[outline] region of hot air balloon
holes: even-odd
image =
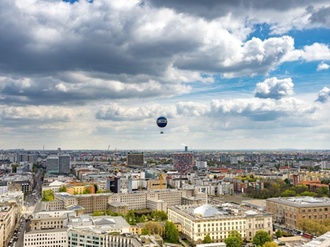
[[[161,116],[161,117],[158,118],[156,122],[158,127],[162,128],[166,127],[167,123],[167,119],[166,118]],[[159,133],[163,134],[164,132],[162,131]]]

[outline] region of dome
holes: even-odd
[[[205,217],[213,217],[213,216],[221,214],[221,212],[217,209],[208,204],[205,204],[201,206],[194,209],[193,213],[196,215],[199,215],[204,218]]]

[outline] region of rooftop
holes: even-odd
[[[207,218],[228,218],[239,217],[237,218],[252,217],[258,215],[268,215],[268,213],[262,213],[257,210],[248,210],[238,205],[233,204],[229,203],[224,203],[220,205],[212,205],[208,204],[198,205],[186,205],[174,206],[170,208],[176,211],[179,211],[186,215],[187,217],[196,219]]]
[[[305,196],[303,197],[293,197],[281,198],[283,197],[275,198],[271,198],[267,199],[267,201],[271,201],[278,202],[283,204],[290,205],[297,207],[301,207],[318,206],[330,206],[330,198],[324,197],[320,198]]]
[[[314,239],[308,243],[302,246],[305,247],[326,247],[330,246],[330,231]]]

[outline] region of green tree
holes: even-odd
[[[141,235],[150,235],[150,231],[146,228],[144,228],[146,227],[142,228],[141,233]]]
[[[127,222],[131,225],[135,225],[137,223],[136,216],[133,210],[129,210],[125,218]]]
[[[91,192],[90,188],[85,188],[83,192],[83,194],[91,194]]]
[[[308,191],[306,191],[302,193],[301,192],[300,196],[308,196],[315,197],[317,194],[314,192]]]
[[[67,187],[64,185],[59,188],[59,192],[67,192]]]
[[[151,215],[152,218],[157,221],[166,221],[168,218],[167,213],[163,211],[155,210],[157,211],[153,211]]]
[[[53,201],[54,199],[54,194],[53,190],[49,189],[50,190],[44,190],[42,193],[42,201]]]
[[[207,233],[204,238],[202,242],[205,244],[212,243],[212,239],[209,233]]]
[[[290,184],[290,182],[288,178],[287,178],[283,180],[285,181],[284,182],[288,185]]]
[[[298,221],[298,228],[306,232],[316,236],[319,236],[329,231],[330,231],[330,221],[329,219],[317,220],[307,219],[303,219]]]
[[[155,235],[153,234],[163,235],[163,229],[159,222],[154,222],[150,221],[146,223],[144,227],[145,228],[148,230],[149,234]]]
[[[328,188],[327,186],[323,186],[318,188],[314,191],[318,194],[316,195],[320,197],[327,195],[328,195]]]
[[[306,191],[308,191],[308,187],[307,185],[299,184],[295,186],[294,189],[296,193],[296,194],[300,194]]]
[[[243,243],[243,241],[240,233],[239,232],[234,230],[235,231],[230,232],[230,233],[226,239],[223,241],[225,242],[227,247],[240,247]]]
[[[267,242],[261,247],[278,247],[278,244],[274,242]]]
[[[20,165],[17,164],[13,164],[11,165],[12,169],[12,173],[16,173],[17,171],[17,167]]]
[[[253,238],[253,243],[258,246],[262,246],[267,242],[271,242],[272,240],[271,236],[265,231],[263,230],[259,230],[259,232],[258,230]]]
[[[98,191],[98,185],[96,184],[94,184],[94,190],[96,194]]]
[[[283,236],[283,232],[279,229],[275,232],[275,236],[278,238]]]
[[[296,192],[294,190],[288,189],[284,191],[281,193],[282,198],[283,197],[289,197],[296,196]]]
[[[91,215],[94,216],[101,216],[105,214],[101,211],[96,211]]]
[[[177,229],[174,223],[170,222],[171,221],[166,221],[165,224],[165,238],[171,243],[178,243],[179,241],[179,234]]]

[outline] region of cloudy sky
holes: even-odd
[[[191,149],[269,149],[286,148],[309,149],[330,149],[330,2],[326,0],[262,0],[184,0],[180,1],[168,0],[85,0],[75,1],[47,0],[0,0],[0,149],[20,148],[29,149],[57,149],[107,149],[110,144],[110,149],[182,149],[185,144]],[[155,119],[163,115],[169,120],[162,136]]]

